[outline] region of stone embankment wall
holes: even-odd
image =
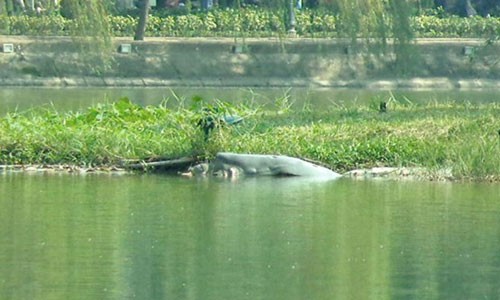
[[[327,39],[256,39],[156,38],[148,38],[140,43],[127,39],[114,39],[115,51],[109,69],[98,75],[82,65],[81,55],[70,38],[0,36],[0,44],[12,43],[15,50],[11,53],[0,52],[0,85],[9,86],[220,86],[304,86],[379,88],[418,87],[426,88],[481,87],[500,87],[500,45],[487,45],[481,40],[419,40],[415,45],[415,63],[405,69],[410,70],[405,74],[399,73],[394,53],[390,51],[384,53],[373,51],[369,54],[353,50],[348,41]],[[131,53],[119,53],[121,44],[131,44]]]

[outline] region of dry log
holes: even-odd
[[[127,169],[140,169],[147,170],[152,169],[154,170],[162,168],[167,169],[178,169],[194,163],[197,161],[195,157],[191,157],[183,157],[175,159],[164,160],[160,161],[147,162],[131,163],[123,163],[122,166]]]

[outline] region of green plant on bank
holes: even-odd
[[[145,36],[155,37],[194,36],[219,37],[232,37],[243,32],[249,37],[260,37],[279,36],[285,34],[287,27],[283,20],[284,11],[244,8],[240,9],[214,10],[192,14],[161,16],[150,16]],[[308,37],[352,37],[354,34],[361,38],[377,37],[383,39],[392,37],[395,33],[391,31],[392,21],[380,10],[375,9],[363,14],[350,17],[340,15],[331,11],[302,9],[296,11],[296,31],[299,36]],[[410,17],[410,25],[415,37],[422,38],[444,37],[479,38],[487,38],[500,36],[500,18],[496,17],[486,18],[478,16],[469,18],[428,16],[423,16]],[[62,36],[69,35],[74,24],[75,20],[64,18],[58,15],[36,16],[14,16],[0,15],[0,33],[8,35],[47,35]],[[119,37],[133,35],[137,22],[136,18],[129,16],[109,16],[106,21],[110,27],[111,35]],[[354,25],[344,23],[356,17]],[[359,23],[349,31],[345,31],[352,26]]]
[[[392,96],[387,101],[390,110],[386,113],[380,113],[375,104],[381,99],[374,99],[373,103],[347,107],[333,102],[328,109],[316,110],[307,105],[299,109],[294,108],[286,96],[277,100],[274,108],[266,110],[251,104],[235,105],[219,101],[205,101],[198,99],[189,106],[181,97],[177,98],[176,108],[169,108],[168,101],[156,106],[139,106],[126,99],[111,103],[95,105],[82,112],[59,113],[53,108],[42,108],[21,112],[9,113],[0,119],[0,164],[74,164],[83,166],[96,165],[115,165],[124,160],[147,160],[197,155],[202,159],[210,159],[219,151],[230,151],[242,153],[273,153],[308,158],[323,162],[339,172],[365,167],[386,166],[422,167],[432,170],[450,169],[457,179],[500,181],[500,121],[497,117],[500,112],[500,105],[495,103],[479,104],[448,102],[444,103],[432,102],[418,105],[405,98],[399,100]],[[235,126],[217,126],[206,139],[198,123],[205,108],[216,108],[215,113],[236,113],[244,118],[244,122]]]
[[[9,164],[28,163],[66,163],[88,165],[112,164],[125,157],[130,158],[155,156],[157,152],[167,155],[172,151],[176,153],[182,153],[188,139],[184,134],[176,135],[180,133],[190,132],[181,128],[184,123],[183,115],[171,115],[165,107],[159,106],[154,109],[138,107],[125,99],[113,104],[99,104],[90,108],[84,113],[70,113],[63,115],[52,109],[39,109],[20,114],[9,114],[2,121],[3,128],[11,132],[10,136],[2,136],[2,161]],[[177,133],[171,132],[178,124],[180,129]],[[30,143],[29,147],[22,143]]]

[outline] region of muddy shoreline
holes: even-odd
[[[108,175],[129,175],[149,173],[152,171],[134,169],[121,166],[105,166],[85,167],[74,165],[63,164],[59,165],[34,164],[32,165],[0,165],[0,176],[5,175],[19,173],[30,175],[78,175],[78,176],[107,174]],[[452,174],[451,170],[435,170],[433,171],[423,168],[387,167],[375,167],[373,168],[357,169],[349,171],[341,175],[339,179],[362,180],[387,180],[404,181],[408,180],[429,181],[435,181],[444,182],[457,180]],[[182,170],[175,170],[162,171],[160,172],[156,171],[152,173],[159,174],[165,174],[184,177]],[[183,170],[188,172],[188,169]]]

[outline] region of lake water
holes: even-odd
[[[334,181],[315,181],[293,178],[250,178],[233,181],[222,179],[191,179],[160,175],[63,175],[0,173],[0,299],[298,299],[498,299],[500,295],[500,185],[493,184],[338,180]]]
[[[58,111],[73,110],[83,110],[94,104],[109,101],[116,101],[123,97],[127,97],[134,102],[141,105],[157,105],[168,99],[168,105],[174,106],[182,103],[189,105],[192,98],[196,96],[208,100],[216,99],[233,103],[251,103],[270,107],[277,105],[276,100],[287,97],[287,102],[282,104],[293,104],[299,109],[306,105],[311,108],[320,109],[333,104],[349,107],[372,102],[388,101],[394,99],[402,103],[437,102],[455,101],[462,102],[493,102],[498,101],[498,90],[398,90],[394,91],[382,90],[331,89],[285,88],[196,88],[179,87],[175,88],[75,88],[3,87],[0,91],[0,115],[14,111],[23,111],[38,106],[55,107]]]

